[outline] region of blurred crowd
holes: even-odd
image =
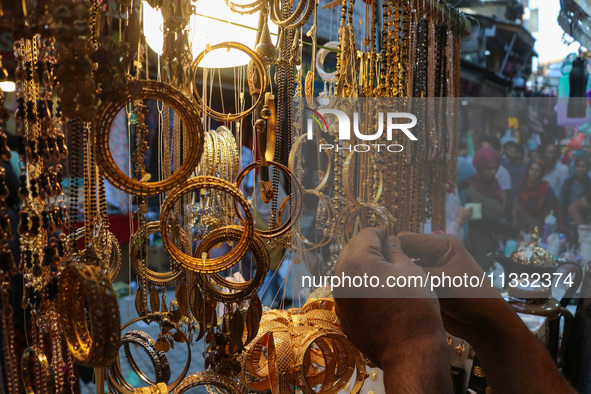
[[[447,231],[464,241],[468,249],[485,270],[490,268],[493,263],[487,256],[491,252],[504,251],[507,241],[515,243],[527,237],[537,227],[545,242],[550,234],[559,234],[562,243],[569,247],[576,247],[578,240],[578,225],[588,224],[591,211],[591,178],[589,157],[585,155],[564,155],[559,144],[549,142],[534,151],[527,151],[523,145],[511,140],[501,145],[499,138],[492,135],[485,135],[480,138],[478,150],[470,157],[466,144],[460,141],[458,163],[458,190],[448,195],[447,208]]]

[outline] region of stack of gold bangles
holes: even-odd
[[[75,263],[71,263],[62,272],[60,277],[58,307],[64,334],[70,352],[76,361],[82,365],[96,367],[105,367],[113,363],[116,359],[119,346],[120,321],[119,308],[115,292],[108,277],[99,267]],[[88,305],[88,313],[90,320],[90,331],[87,325],[85,301]]]
[[[218,273],[207,273],[197,274],[196,277],[200,285],[203,292],[212,299],[221,302],[227,303],[231,302],[238,303],[254,296],[262,284],[265,277],[268,271],[270,262],[268,251],[263,241],[258,235],[254,234],[249,243],[249,248],[253,252],[256,265],[256,272],[253,278],[244,282],[233,282],[224,278]],[[206,254],[220,242],[229,241],[239,241],[242,236],[243,231],[243,227],[237,226],[229,226],[214,230],[205,236],[201,241],[196,250],[196,255],[201,257],[204,253]],[[223,292],[215,285],[228,289],[230,292]]]
[[[194,272],[205,273],[217,272],[225,270],[238,262],[244,256],[248,249],[254,233],[252,212],[241,192],[233,185],[228,182],[215,177],[207,176],[199,176],[192,178],[170,191],[162,206],[160,216],[160,222],[163,245],[172,257],[184,268]],[[231,196],[243,209],[245,217],[243,231],[236,245],[227,253],[221,257],[208,259],[202,256],[194,257],[184,253],[173,243],[170,234],[172,229],[168,222],[171,215],[172,209],[176,203],[183,196],[189,193],[206,189],[212,189],[224,192]],[[228,236],[222,235],[227,240]]]
[[[296,308],[284,311],[272,310],[265,313],[262,318],[258,334],[246,348],[243,358],[243,370],[240,375],[241,384],[250,390],[259,392],[269,390],[273,392],[294,392],[296,386],[305,394],[320,393],[338,393],[345,387],[356,370],[355,382],[350,393],[358,393],[366,377],[364,357],[350,342],[342,332],[334,308],[334,300],[330,298],[312,298],[300,309]]]

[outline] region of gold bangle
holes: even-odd
[[[294,9],[286,19],[281,19],[281,11],[279,7],[280,2],[274,1],[271,6],[269,15],[272,22],[287,30],[297,29],[305,24],[312,14],[312,13],[316,6],[315,0],[301,0],[295,10]],[[297,21],[296,21],[301,15],[302,17]],[[304,6],[306,7],[304,13]]]
[[[325,172],[318,170],[320,180],[317,186],[312,190],[315,192],[319,192],[325,188],[332,174],[333,160],[331,152],[327,150],[324,151],[328,157],[328,166]],[[289,157],[289,168],[294,170],[295,166],[295,158],[298,157],[299,153],[304,141],[305,141],[306,135],[302,135],[294,141]],[[321,138],[320,140],[321,144],[325,140]]]
[[[237,174],[239,166],[239,159],[238,146],[235,138],[229,129],[225,126],[219,126],[216,130],[226,140],[227,146],[229,146],[231,156],[229,161],[231,161],[230,172],[228,178],[229,182],[233,182],[236,174]]]
[[[193,90],[193,94],[197,101],[199,106],[203,109],[207,116],[221,122],[235,122],[246,117],[258,107],[262,102],[268,82],[267,70],[264,64],[258,55],[253,50],[242,44],[230,41],[211,46],[200,53],[193,61],[191,65],[193,72],[192,78]],[[235,114],[227,113],[227,114],[215,111],[204,103],[198,92],[199,91],[196,80],[198,66],[207,53],[217,49],[236,49],[245,53],[249,56],[256,67],[259,78],[261,82],[260,93],[252,107],[240,113]]]
[[[120,318],[116,295],[108,278],[99,267],[76,263],[71,263],[62,272],[60,277],[58,306],[64,335],[70,352],[77,362],[85,366],[96,367],[104,367],[109,365],[115,360],[119,346]],[[90,331],[87,325],[84,300],[88,303],[88,313],[90,317]]]
[[[297,236],[299,236],[304,244],[308,246],[301,249],[304,251],[310,251],[326,245],[333,239],[335,231],[334,231],[336,224],[336,216],[333,205],[328,197],[323,193],[315,189],[313,190],[304,189],[303,194],[311,194],[316,196],[326,205],[326,220],[323,224],[323,237],[316,243],[312,242],[305,237],[301,231],[298,232]],[[297,235],[292,233],[292,237]]]
[[[162,206],[160,214],[160,219],[161,233],[163,244],[169,253],[180,265],[189,270],[196,272],[217,272],[222,271],[230,267],[240,260],[246,252],[254,232],[253,218],[248,204],[240,191],[234,186],[228,182],[211,176],[197,176],[178,186],[169,193]],[[184,253],[174,245],[169,236],[168,218],[175,204],[183,195],[198,190],[207,188],[219,190],[227,193],[243,208],[246,218],[243,222],[244,224],[242,236],[240,238],[237,245],[224,255],[218,258],[206,259],[193,257]]]
[[[279,237],[285,234],[290,230],[292,223],[298,220],[302,211],[302,190],[298,181],[293,177],[289,168],[280,163],[273,161],[268,161],[268,164],[276,167],[283,172],[285,176],[291,183],[291,190],[293,194],[293,199],[289,195],[290,200],[293,204],[290,218],[276,228],[271,230],[259,230],[255,228],[254,232],[262,238],[267,239]],[[263,165],[261,161],[257,161],[246,166],[238,175],[234,186],[239,189],[243,180],[250,171]],[[241,215],[235,202],[234,206],[235,211],[240,222],[244,224],[245,220]]]
[[[270,263],[269,254],[267,249],[262,239],[254,233],[249,245],[249,249],[254,253],[256,264],[256,272],[254,278],[245,282],[232,282],[227,280],[217,273],[197,275],[197,280],[205,292],[213,299],[217,301],[226,303],[233,302],[237,303],[253,296],[261,286],[268,271]],[[239,241],[242,235],[243,227],[237,226],[229,226],[214,230],[205,236],[201,241],[197,248],[196,253],[197,256],[207,253],[220,242],[229,241]],[[230,293],[225,293],[216,288],[210,281],[211,278],[219,285],[235,292]]]
[[[218,387],[219,388],[230,394],[238,394],[242,393],[241,388],[230,378],[221,374],[208,371],[203,372],[198,372],[186,377],[176,390],[174,394],[182,394],[192,388],[205,385]]]
[[[104,229],[100,229],[107,232],[106,236],[111,245],[111,254],[109,262],[102,261],[102,265],[109,277],[111,282],[113,282],[119,273],[121,265],[121,249],[118,241],[112,232]],[[69,244],[78,240],[85,236],[85,228],[83,227],[77,229],[74,233],[68,234],[67,239]],[[78,254],[84,256],[86,252],[86,248],[85,250],[79,251]],[[94,245],[94,241],[91,241],[91,245]],[[100,258],[102,256],[96,256]]]
[[[101,105],[98,116],[93,124],[94,142],[94,147],[97,164],[111,184],[129,194],[144,196],[154,195],[164,192],[185,181],[192,173],[199,162],[203,152],[204,134],[199,114],[198,108],[181,92],[167,84],[154,81],[138,80],[129,83],[116,90],[109,100]],[[134,100],[157,99],[172,107],[181,118],[187,133],[186,144],[187,153],[180,168],[169,177],[163,180],[154,182],[144,182],[133,179],[124,174],[115,164],[109,148],[109,138],[112,122],[122,108]]]
[[[34,394],[29,371],[29,360],[31,355],[35,354],[35,361],[37,361],[41,367],[41,371],[43,375],[43,378],[46,382],[46,386],[49,394],[53,394],[55,391],[51,370],[46,356],[35,347],[29,347],[24,350],[21,359],[21,371],[23,384],[26,394]]]
[[[150,387],[160,390],[161,393],[176,392],[175,390],[184,380],[189,368],[191,361],[191,346],[185,334],[181,331],[177,330],[183,337],[187,347],[188,354],[184,369],[181,372],[175,381],[167,385],[165,383],[161,382],[153,386],[130,390],[119,383],[108,368],[105,369],[105,375],[107,379],[107,382],[112,391],[121,394],[130,394],[139,392],[141,393],[144,388],[150,390]],[[140,317],[133,319],[121,326],[121,331],[131,325],[147,318],[150,322],[160,320],[164,315],[159,313],[150,314],[145,317]],[[114,362],[119,362],[118,356]]]
[[[335,394],[341,391],[348,382],[352,375],[354,366],[357,372],[354,386],[350,392],[353,393],[358,393],[362,386],[367,376],[364,359],[360,353],[342,333],[336,331],[319,329],[321,330],[311,330],[309,335],[301,339],[298,349],[295,365],[295,373],[299,388],[306,394],[316,393],[310,386],[306,373],[311,368],[304,361],[313,344],[321,340],[330,340],[336,353],[336,348],[340,347],[342,352],[346,348],[346,356],[340,355],[337,358],[341,364],[345,361],[345,364],[336,367],[341,371],[335,378],[338,376],[338,381],[325,382],[320,392],[330,394]],[[330,388],[323,388],[326,383],[330,383]]]

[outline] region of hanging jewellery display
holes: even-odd
[[[454,101],[442,100],[431,106],[411,98],[458,96],[460,42],[466,19],[446,2],[431,0],[390,0],[378,7],[374,1],[342,0],[339,39],[316,51],[319,6],[317,0],[255,0],[246,5],[227,0],[219,4],[240,15],[259,14],[257,41],[253,47],[230,40],[208,46],[193,59],[191,17],[195,10],[190,0],[148,2],[162,13],[163,45],[161,58],[152,56],[140,30],[147,22],[139,1],[108,1],[39,0],[20,2],[10,13],[14,39],[16,92],[15,131],[18,141],[20,181],[17,232],[20,244],[13,247],[7,170],[0,168],[0,289],[3,353],[8,393],[60,393],[77,389],[76,364],[93,368],[98,392],[129,393],[181,393],[203,385],[209,390],[338,393],[353,379],[351,392],[358,393],[366,377],[364,358],[343,333],[330,295],[317,293],[303,305],[287,309],[264,309],[259,296],[267,274],[276,267],[275,252],[290,247],[290,270],[300,269],[314,254],[328,260],[325,269],[330,271],[342,246],[364,226],[385,227],[391,235],[400,230],[417,231],[430,216],[435,229],[444,226],[444,195],[441,186],[455,178],[457,109]],[[316,74],[324,83],[323,98],[396,98],[400,110],[411,106],[421,119],[417,126],[425,137],[417,144],[401,143],[406,151],[392,162],[372,153],[360,157],[349,152],[358,140],[341,140],[335,124],[326,124],[312,142],[304,136],[299,114],[312,107]],[[234,106],[222,101],[222,110],[211,96],[216,75],[222,92],[229,87],[219,68],[203,70],[204,58],[214,51],[244,52],[250,60],[248,66],[234,70]],[[125,317],[123,327],[113,283],[125,258],[118,242],[129,242],[129,260],[137,286],[133,297],[138,318]],[[105,182],[128,195],[130,238],[122,240],[111,221]],[[22,334],[16,330],[13,287],[25,284],[21,303],[29,324]],[[378,123],[379,112],[370,100],[360,105],[360,126]],[[171,261],[166,265],[148,266],[150,253],[160,240]],[[203,338],[204,372],[191,366],[191,347]],[[187,344],[185,367],[174,371],[171,353]],[[148,374],[133,349],[145,351],[154,375]],[[0,131],[0,157],[10,159],[6,135]],[[323,143],[350,149],[347,154],[317,150]],[[248,196],[253,187],[270,213],[262,218],[260,204]],[[337,53],[336,71],[329,74],[327,55],[331,50]],[[254,151],[252,163],[242,162],[244,141]],[[355,10],[363,12],[361,36],[356,36]],[[309,36],[313,50],[310,65],[303,53]],[[121,366],[126,364],[137,376],[138,388]],[[312,231],[306,231],[301,218],[313,217]],[[10,117],[0,98],[0,121]],[[276,46],[269,30],[275,24],[279,32]],[[19,334],[27,340],[27,348],[19,348]],[[316,145],[315,156],[310,158],[308,144]],[[306,33],[302,27],[312,18],[312,28]],[[150,336],[145,330],[147,324],[158,330]],[[308,200],[318,200],[317,209],[310,209]],[[0,80],[8,74],[0,67]],[[310,162],[318,166],[308,172]]]

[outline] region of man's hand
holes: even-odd
[[[473,207],[465,208],[460,206],[457,211],[455,220],[460,224],[462,224],[466,223],[471,219],[473,212]]]
[[[446,289],[446,296],[456,298],[440,299],[441,312],[446,329],[452,334],[467,340],[473,346],[481,361],[488,381],[494,392],[503,393],[570,393],[574,392],[559,371],[546,350],[538,339],[534,337],[509,304],[502,299],[497,291],[489,286],[485,286],[478,288]],[[400,234],[401,249],[411,257],[418,258],[417,262],[426,271],[434,275],[444,272],[450,275],[482,275],[483,271],[459,241],[449,235]]]
[[[336,303],[336,311],[346,335],[368,358],[385,371],[385,384],[388,392],[434,392],[435,387],[441,393],[451,392],[451,382],[449,372],[449,360],[445,342],[446,337],[440,315],[438,302],[434,293],[421,288],[413,289],[412,297],[408,298],[410,289],[384,288],[370,289],[373,293],[364,293],[364,289],[333,289]],[[375,275],[383,279],[388,276],[411,275],[425,275],[425,273],[404,254],[396,237],[389,237],[383,229],[367,228],[359,232],[345,247],[339,255],[336,267],[336,276],[344,274],[351,276]],[[365,294],[373,294],[373,298],[342,298],[345,297],[363,297]]]
[[[489,279],[478,264],[464,247],[462,243],[454,237],[449,235],[421,234],[406,233],[399,235],[402,250],[419,265],[433,276],[440,276],[444,274],[450,276],[464,276],[481,278],[485,277],[482,287],[446,287],[435,290],[440,297],[441,313],[446,330],[454,335],[470,341],[474,335],[480,334],[481,326],[489,316],[489,311],[483,307],[490,299],[501,298],[499,292],[492,287]]]

